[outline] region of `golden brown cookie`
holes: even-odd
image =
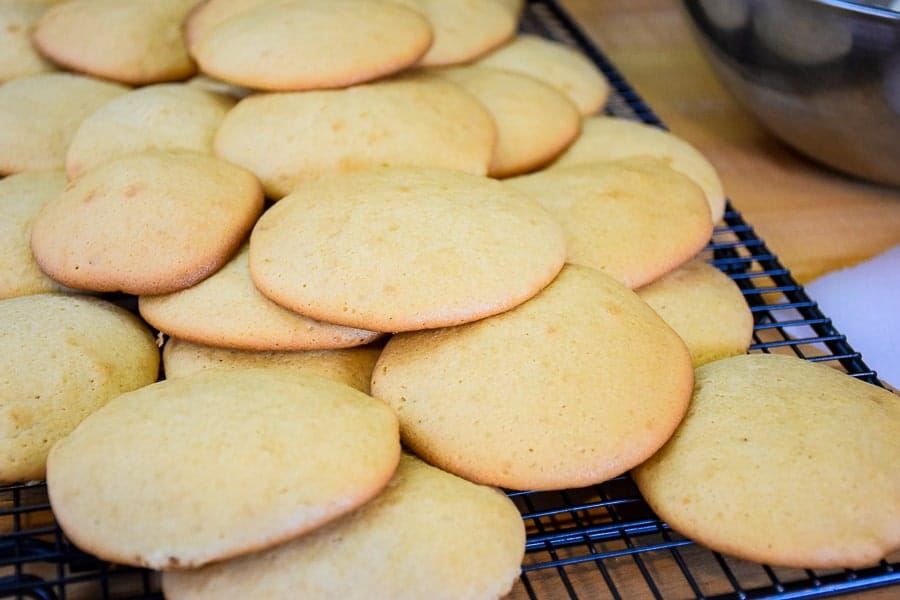
[[[74,430],[82,420],[120,394],[151,384],[157,379],[160,355],[151,331],[131,313],[109,302],[92,297],[58,294],[38,294],[0,300],[0,353],[4,358],[4,375],[0,381],[0,482],[6,483],[40,479],[44,478],[47,455],[53,445]]]
[[[409,8],[424,16],[432,26],[434,33],[434,39],[427,52],[418,61],[419,65],[427,66],[450,65],[466,63],[476,59],[503,44],[515,35],[517,26],[517,17],[514,11],[495,0],[480,1],[464,0],[391,0]]]
[[[696,367],[711,361],[746,352],[753,340],[754,322],[753,314],[737,284],[724,273],[701,258],[696,258],[653,282],[636,290],[639,296],[653,308],[683,339],[691,352],[693,363]]]
[[[214,135],[226,113],[235,102],[232,98],[180,83],[165,83],[145,86],[117,97],[100,107],[80,124],[66,152],[66,172],[70,179],[76,178],[86,170],[113,158],[145,150],[185,150],[211,154]]]
[[[873,565],[900,544],[900,398],[886,390],[855,379],[835,369],[788,355],[744,354],[708,363],[696,369],[696,383],[690,410],[670,441],[652,458],[633,471],[633,477],[653,510],[677,531],[717,551],[755,562],[795,568],[851,568]]]
[[[218,269],[231,257],[249,232],[263,208],[263,196],[259,182],[250,172],[212,156],[186,152],[146,151],[124,156],[99,165],[68,185],[64,192],[46,204],[33,222],[31,242],[34,255],[42,270],[64,285],[94,291],[122,291],[132,294],[162,294],[185,288],[205,278]]]
[[[355,512],[305,536],[262,553],[190,571],[168,572],[163,575],[163,590],[170,600],[196,600],[228,597],[261,598],[302,597],[356,599],[383,598],[416,600],[422,598],[500,598],[509,592],[518,575],[525,548],[525,530],[521,516],[510,499],[496,489],[476,485],[435,468],[408,454],[404,454],[394,477],[382,493]]]
[[[63,170],[65,162],[65,155],[72,138],[83,120],[106,102],[128,90],[124,86],[84,76],[62,72],[53,72],[17,78],[0,85],[0,176],[30,170]]]
[[[417,168],[387,168],[323,178],[299,187],[263,214],[250,238],[250,274],[258,290],[279,304],[316,320],[376,331],[392,332],[454,325],[505,311],[530,298],[550,282],[561,268],[566,254],[563,233],[556,221],[535,201],[493,179],[455,171]]]
[[[636,157],[630,159],[543,170],[532,174],[504,180],[504,183],[533,196],[562,224],[566,232],[568,249],[567,262],[591,267],[605,272],[633,288],[647,284],[696,256],[709,242],[713,229],[704,193],[691,179],[672,169],[663,161],[649,157]]]
[[[196,65],[189,55],[183,39],[182,24],[188,13],[199,0],[102,0],[68,0],[52,7],[43,14],[36,24],[32,39],[39,51],[53,62],[71,70],[131,85],[138,85],[183,79],[196,73]]]
[[[259,367],[288,368],[298,372],[308,372],[341,382],[364,392],[369,393],[371,374],[382,347],[370,345],[366,346],[331,350],[285,351],[254,351],[219,348],[201,345],[175,338],[169,338],[163,348],[163,367],[167,379],[182,377],[207,369],[242,369]]]
[[[487,172],[496,138],[496,129],[492,118],[480,102],[457,86],[436,76],[420,73],[339,90],[254,95],[239,102],[224,119],[215,139],[215,150],[218,155],[255,173],[261,180],[269,197],[277,199],[287,194],[298,184],[329,173],[346,172],[381,166],[422,166],[453,169],[482,175]]]
[[[557,89],[528,75],[481,65],[469,65],[435,70],[436,74],[458,84],[484,104],[491,114],[497,127],[497,140],[487,174],[493,177],[506,177],[534,170],[552,161],[578,136],[581,124],[581,117],[573,103]]]
[[[589,115],[598,112],[605,104],[612,90],[605,77],[587,57],[577,50],[558,41],[532,34],[521,33],[505,44],[477,60],[479,64],[506,69],[526,74],[546,82],[566,94],[578,108],[582,115]]]
[[[682,138],[661,128],[640,122],[612,116],[595,116],[584,119],[580,136],[549,168],[573,166],[588,163],[646,155],[652,156],[668,161],[671,167],[693,179],[705,192],[713,222],[718,224],[724,213],[726,201],[721,181],[715,168],[705,156]]]
[[[388,341],[373,371],[372,394],[388,403],[398,413],[403,443],[429,463],[473,481],[514,489],[562,489],[586,486],[618,475],[645,460],[667,441],[687,409],[694,375],[689,353],[679,336],[636,294],[605,274],[586,267],[567,265],[553,283],[531,300],[505,313],[456,327],[395,335]]]
[[[98,557],[115,562],[159,569],[189,568],[264,549],[312,530],[352,510],[378,494],[392,477],[400,455],[396,416],[386,405],[348,386],[321,377],[280,369],[209,370],[182,378],[164,381],[120,396],[89,417],[71,435],[55,445],[48,459],[47,482],[50,501],[57,521],[74,544]]]
[[[0,299],[38,293],[66,291],[66,288],[41,271],[32,254],[30,242],[32,222],[44,204],[62,192],[67,182],[65,174],[61,171],[34,171],[9,176],[0,180]]]
[[[343,348],[367,344],[381,337],[380,333],[340,326],[311,319],[277,305],[259,292],[251,280],[248,265],[249,246],[245,243],[230,261],[210,277],[188,288],[162,295],[144,295],[139,298],[139,312],[152,326],[167,334],[200,344],[226,348],[261,351],[274,350],[307,350]]]
[[[191,51],[202,71],[219,79],[255,89],[282,91],[339,88],[389,75],[412,65],[428,50],[433,38],[430,23],[418,13],[393,2],[381,0],[270,0],[266,2],[241,3],[241,8],[199,33],[194,27]]]

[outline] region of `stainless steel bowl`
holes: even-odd
[[[834,169],[882,184],[900,186],[900,9],[900,2],[851,2],[840,0],[683,0],[683,7],[703,51],[723,84],[767,129],[795,149]]]

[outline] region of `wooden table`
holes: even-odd
[[[760,127],[716,79],[699,48],[676,0],[560,0],[562,4],[672,131],[698,147],[717,168],[733,204],[800,283],[806,283],[827,272],[871,258],[900,243],[900,190],[856,181],[823,168],[789,149]],[[895,587],[842,596],[862,600],[886,600],[899,597],[900,591]]]
[[[807,283],[823,273],[868,259],[900,243],[900,190],[855,181],[820,167],[787,148],[758,125],[719,84],[696,43],[676,0],[562,0],[562,4],[594,40],[672,131],[698,147],[717,168],[733,204],[800,283]]]

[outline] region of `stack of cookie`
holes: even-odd
[[[512,502],[496,488],[550,490],[592,485],[646,463],[673,437],[692,403],[696,367],[747,352],[753,319],[735,283],[703,261],[702,251],[726,206],[720,182],[709,162],[681,138],[657,128],[600,114],[610,87],[587,59],[563,44],[516,32],[521,2],[425,0],[63,0],[27,13],[36,67],[0,85],[0,242],[9,265],[0,281],[1,348],[27,362],[3,389],[4,443],[37,436],[23,469],[0,472],[3,481],[45,477],[58,521],[76,543],[108,560],[165,570],[165,591],[171,598],[221,597],[226,588],[248,596],[285,595],[285,590],[334,595],[498,597],[511,588],[524,552],[524,527]],[[136,298],[140,321],[103,298],[108,292]],[[78,342],[115,336],[133,337],[106,354]],[[69,414],[65,426],[39,431],[50,411]],[[116,383],[99,385],[98,370]]]

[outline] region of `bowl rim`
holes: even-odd
[[[874,6],[863,1],[841,0],[813,0],[812,3],[825,5],[850,12],[859,13],[881,18],[900,21],[900,12],[891,9]]]

